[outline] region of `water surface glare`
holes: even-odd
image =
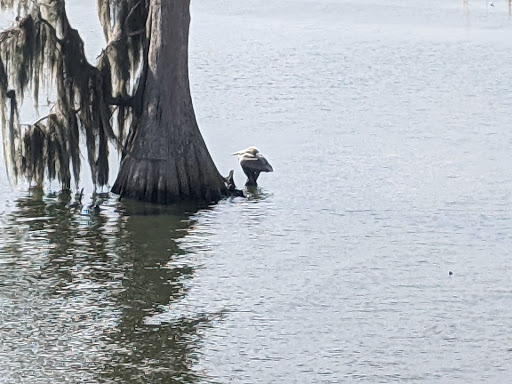
[[[257,144],[276,170],[260,177],[261,192],[249,199],[229,199],[211,207],[156,208],[115,201],[115,197],[101,196],[78,208],[67,195],[13,192],[3,180],[0,195],[0,383],[331,383],[348,382],[507,383],[511,371],[512,267],[512,176],[510,169],[512,82],[512,25],[509,1],[409,0],[321,0],[243,1],[193,1],[190,62],[191,84],[198,121],[213,156],[222,174],[235,167],[237,184],[243,184],[242,172],[229,152]],[[70,5],[72,21],[89,37],[89,52],[102,43],[81,17],[85,5]]]

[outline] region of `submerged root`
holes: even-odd
[[[229,196],[236,197],[245,197],[245,195],[243,191],[236,188],[236,186],[234,180],[234,170],[231,170],[228,176],[224,178],[224,180],[228,193]]]

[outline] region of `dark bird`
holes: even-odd
[[[241,166],[244,172],[248,178],[245,184],[246,187],[251,187],[257,186],[257,180],[261,172],[273,172],[273,168],[265,158],[264,156],[260,154],[258,149],[254,147],[250,147],[245,149],[238,151],[232,153],[232,155],[237,155]]]

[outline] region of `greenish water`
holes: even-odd
[[[196,267],[178,246],[177,241],[186,235],[195,222],[187,213],[143,214],[128,214],[124,206],[99,199],[101,210],[73,207],[66,196],[45,197],[35,194],[17,200],[14,210],[3,218],[0,279],[2,331],[0,335],[3,382],[66,382],[72,378],[73,382],[89,382],[97,380],[163,382],[174,376],[193,383],[196,374],[190,369],[197,359],[198,344],[202,338],[198,335],[198,327],[206,327],[223,317],[223,313],[189,313],[157,326],[145,325],[145,319],[170,307],[187,295],[186,281],[194,277]]]
[[[75,206],[73,197],[11,189],[3,175],[0,192],[0,383],[335,383],[344,382],[507,383],[512,368],[510,326],[512,315],[512,176],[510,169],[512,82],[512,30],[508,1],[434,1],[335,0],[231,1],[194,1],[191,41],[191,85],[199,124],[219,169],[225,174],[234,167],[237,185],[245,181],[231,152],[256,144],[276,171],[260,177],[261,192],[250,199],[229,199],[211,207],[162,208],[116,201],[115,196],[84,197],[84,206]],[[92,5],[70,1],[71,19],[85,36],[88,53],[94,58],[101,44]]]

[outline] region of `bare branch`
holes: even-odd
[[[129,37],[133,37],[144,34],[146,32],[145,28],[141,29],[140,30],[127,33],[128,38]]]

